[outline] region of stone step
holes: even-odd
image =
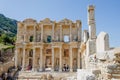
[[[111,77],[115,79],[119,79],[120,80],[120,74],[111,74],[113,75],[110,74],[106,75],[110,78]]]
[[[113,73],[118,74],[120,74],[120,69],[118,70],[114,70]]]

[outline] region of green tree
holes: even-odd
[[[6,34],[2,34],[1,39],[5,46],[7,43],[10,43],[10,39]]]

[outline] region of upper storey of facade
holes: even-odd
[[[24,21],[20,22],[18,22],[17,35],[17,43],[28,42],[41,42],[45,43],[56,42],[81,42],[82,33],[81,29],[82,31],[81,26],[81,22],[80,20],[76,20],[76,22],[70,21],[72,20],[64,19],[58,22],[50,20],[51,19],[47,18],[43,20],[41,20],[38,24],[36,20],[30,19],[25,19]]]

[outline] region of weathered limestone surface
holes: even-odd
[[[98,36],[96,42],[97,47],[97,51],[98,53],[103,52],[109,50],[109,37],[107,33],[103,32],[101,32]]]
[[[96,53],[96,40],[88,40],[86,44],[86,56],[92,55]]]

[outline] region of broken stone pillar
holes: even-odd
[[[95,21],[94,8],[96,8],[92,5],[91,4],[88,8],[88,19],[89,31],[89,38],[92,39],[96,39],[96,30]]]

